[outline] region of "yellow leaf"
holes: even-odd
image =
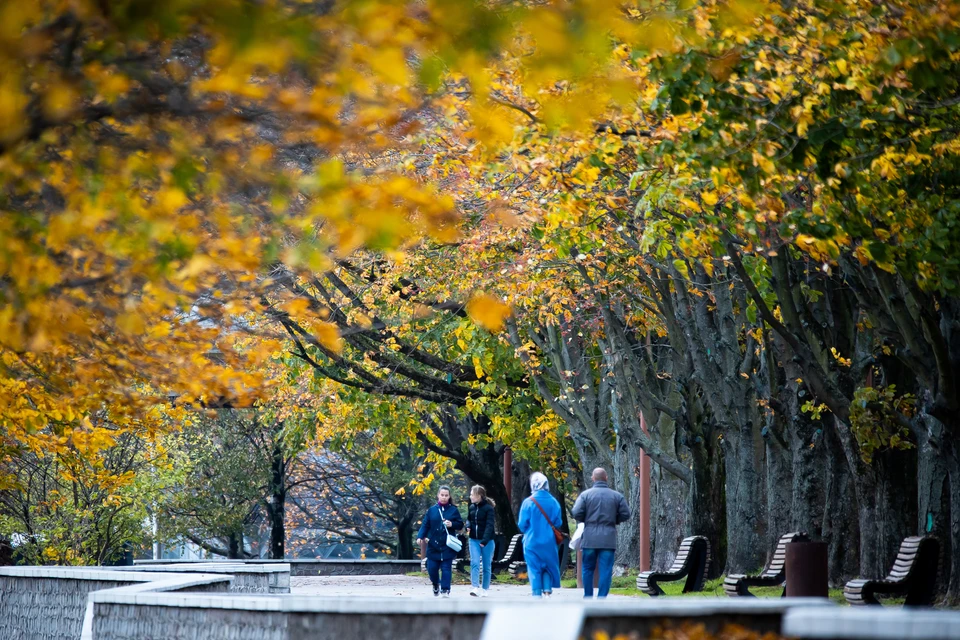
[[[475,372],[478,379],[483,378],[484,374],[484,371],[481,365],[481,361],[480,361],[479,357],[475,356],[472,359],[475,368]]]
[[[403,51],[398,48],[388,47],[378,48],[371,54],[368,61],[371,67],[376,73],[389,82],[401,86],[406,86],[409,82],[409,72]]]
[[[45,115],[52,121],[57,122],[66,119],[76,110],[79,100],[77,93],[69,84],[58,82],[51,86],[44,97],[43,107]]]
[[[492,332],[500,332],[503,328],[504,320],[511,314],[509,306],[505,304],[495,297],[488,294],[477,294],[467,304],[467,312],[472,320]]]
[[[314,332],[317,339],[324,347],[337,354],[341,352],[343,348],[343,341],[335,324],[324,322],[319,322],[314,325]]]

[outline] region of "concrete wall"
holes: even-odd
[[[127,581],[84,580],[74,579],[52,579],[0,576],[0,638],[7,640],[57,640],[80,637],[88,594],[93,591],[115,588],[131,584]]]
[[[259,564],[232,562],[184,562],[176,564],[150,565],[145,564],[123,567],[104,567],[105,570],[162,573],[202,573],[228,575],[233,577],[230,588],[231,593],[272,594],[290,593],[290,566],[285,563]]]
[[[97,640],[287,640],[287,614],[282,612],[254,611],[180,607],[146,607],[128,604],[99,603],[94,605],[93,638]]]
[[[298,577],[304,576],[369,575],[388,575],[403,574],[420,571],[420,560],[360,560],[340,559],[336,560],[314,559],[300,559],[268,560],[254,559],[245,560],[192,561],[188,560],[135,560],[135,567],[175,566],[179,567],[199,564],[208,565],[229,564],[260,565],[264,566],[289,565],[290,575]]]
[[[343,614],[329,613],[291,613],[288,625],[288,640],[339,640],[352,639],[431,640],[478,640],[487,614],[426,615]]]
[[[178,574],[135,571],[115,571],[104,569],[81,567],[0,567],[0,640],[57,640],[81,638],[88,615],[91,594],[98,592],[141,590],[156,585],[163,590],[215,591],[228,592],[231,576],[190,575],[188,579],[178,578]]]

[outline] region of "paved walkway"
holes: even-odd
[[[291,595],[339,596],[412,597],[433,598],[431,586],[426,578],[402,575],[383,575],[379,576],[333,576],[311,577],[291,577]],[[529,586],[497,584],[493,583],[487,600],[514,601],[533,600]],[[582,589],[555,589],[552,600],[582,600]],[[453,585],[451,592],[451,599],[477,599],[469,595],[470,586]],[[610,596],[609,599],[630,599],[625,596]]]

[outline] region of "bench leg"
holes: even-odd
[[[655,578],[652,575],[648,580],[648,586],[655,590],[655,594],[649,594],[653,597],[665,595],[665,592],[660,587]]]

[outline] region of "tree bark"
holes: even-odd
[[[271,464],[271,491],[266,508],[270,524],[270,558],[281,560],[285,558],[285,505],[286,497],[285,454],[282,440],[277,433],[272,449]]]
[[[401,519],[397,526],[398,543],[397,548],[397,558],[403,560],[410,559],[414,559],[414,533],[413,526],[414,518],[412,514]]]
[[[715,439],[710,439],[697,435],[691,445],[694,479],[688,494],[687,520],[688,524],[685,533],[689,535],[702,535],[707,537],[711,546],[712,561],[708,573],[708,578],[715,578],[722,574],[728,562],[728,530],[727,511],[725,499],[725,465],[721,448]],[[678,538],[671,551],[674,555],[679,542]]]

